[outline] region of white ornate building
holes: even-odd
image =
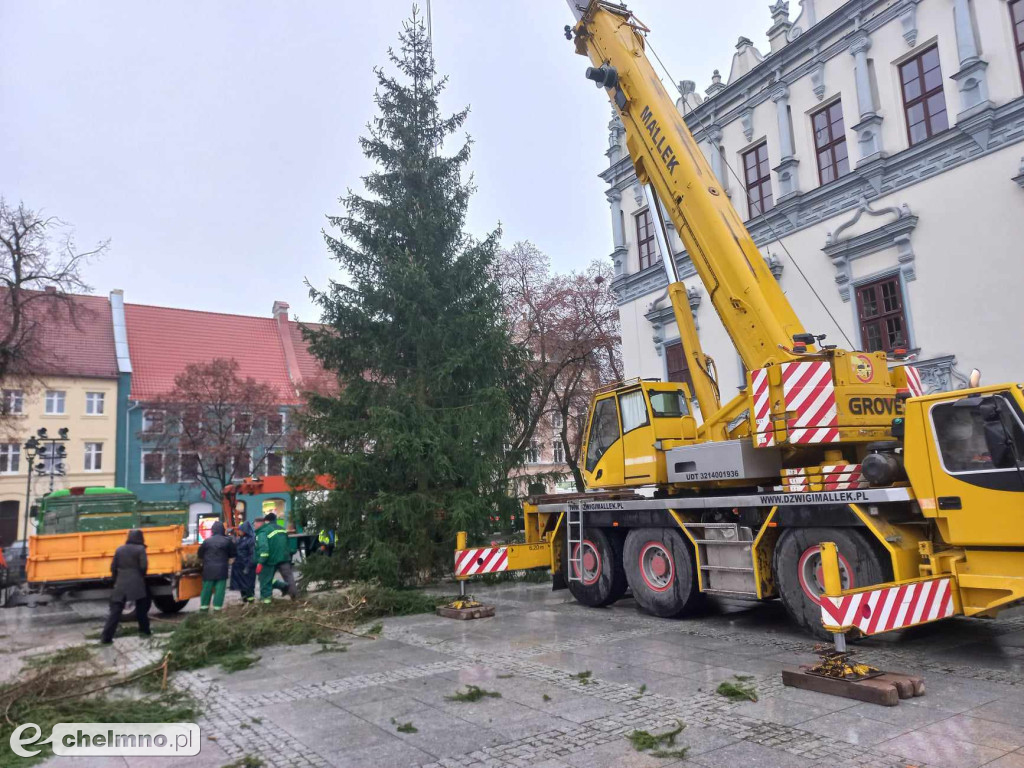
[[[898,343],[914,351],[927,388],[932,391],[964,383],[971,367],[981,368],[984,383],[1024,379],[1024,144],[1024,0],[802,0],[799,15],[791,22],[787,1],[771,6],[770,52],[763,54],[746,38],[740,37],[727,79],[715,73],[703,100],[687,80],[677,105],[808,331],[827,334],[829,343],[868,349],[890,349]],[[603,173],[612,213],[616,278],[612,285],[620,306],[626,375],[687,380],[678,334],[665,294],[667,279],[617,117],[610,122],[609,167]],[[745,380],[741,364],[675,232],[670,232],[671,246],[687,285],[704,350],[715,358],[724,398]]]

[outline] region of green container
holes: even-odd
[[[60,490],[47,495],[41,500],[38,531],[39,535],[83,532],[92,532],[173,525],[188,525],[188,507],[169,503],[140,503],[135,494],[124,488],[110,488],[87,488],[81,493],[72,494],[69,490]]]

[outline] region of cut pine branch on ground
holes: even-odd
[[[429,595],[417,590],[390,589],[368,584],[353,584],[343,589],[295,601],[278,601],[269,605],[249,604],[231,606],[214,615],[193,614],[178,625],[165,641],[164,649],[171,654],[171,670],[192,669],[220,665],[227,671],[246,669],[258,660],[257,650],[271,645],[297,645],[319,643],[322,649],[332,648],[340,634],[374,640],[382,627],[376,623],[367,634],[354,632],[356,626],[375,618],[432,612],[450,597]]]

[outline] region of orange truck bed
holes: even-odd
[[[29,554],[27,564],[27,579],[30,584],[41,585],[60,582],[91,581],[111,578],[111,563],[115,550],[126,541],[127,530],[89,532],[30,536],[29,541]],[[180,525],[144,528],[148,560],[147,576],[179,576],[183,570],[185,558],[198,550],[198,544],[183,545],[184,527]],[[181,578],[182,582],[194,580],[190,574]],[[191,592],[192,588],[185,588],[185,593]]]

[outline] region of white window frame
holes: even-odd
[[[66,415],[66,390],[47,390],[45,394],[45,415]],[[59,404],[60,410],[51,409],[51,404],[55,407]]]
[[[0,450],[6,457],[8,464],[8,469],[1,471],[0,475],[6,476],[19,474],[20,470],[21,454],[21,445],[17,442],[0,443]],[[11,467],[12,463],[16,464],[12,470]]]
[[[553,441],[553,463],[560,464],[565,463],[564,447],[560,439]]]
[[[527,464],[541,464],[541,446],[538,440],[531,439],[527,454]]]
[[[146,434],[163,434],[166,429],[166,412],[159,409],[145,409],[142,414],[142,432]],[[154,414],[156,413],[161,414],[161,427],[159,431],[152,429],[147,429],[147,421],[151,422],[149,414]]]
[[[264,463],[265,469],[264,474],[268,476],[286,476],[285,459],[285,455],[274,451],[270,451],[265,454]],[[279,459],[281,464],[280,470],[281,470],[279,475],[272,475],[269,470],[269,466],[271,457],[275,457]]]
[[[140,482],[144,484],[161,484],[166,482],[166,457],[164,453],[160,451],[144,451],[141,453],[140,472]],[[157,455],[161,456],[161,473],[159,480],[146,480],[146,457],[150,455]]]
[[[553,411],[551,417],[551,422],[552,428],[556,430],[560,430],[563,426],[562,417],[562,413],[559,411]]]
[[[2,404],[2,410],[9,415],[24,415],[24,393],[22,389],[11,389],[4,389],[2,392],[3,399]],[[13,403],[17,403],[17,409],[11,407]]]
[[[88,416],[101,416],[105,415],[105,392],[87,391],[85,394],[85,414]],[[98,410],[95,409],[96,404],[98,404]]]
[[[285,434],[287,426],[287,412],[283,411],[278,411],[276,415],[281,419],[281,429],[277,432],[271,432],[268,418],[265,432],[267,435],[280,436]]]
[[[84,443],[84,449],[83,471],[91,473],[102,472],[103,454],[103,442],[99,441],[89,441]],[[90,459],[94,465],[90,466]]]

